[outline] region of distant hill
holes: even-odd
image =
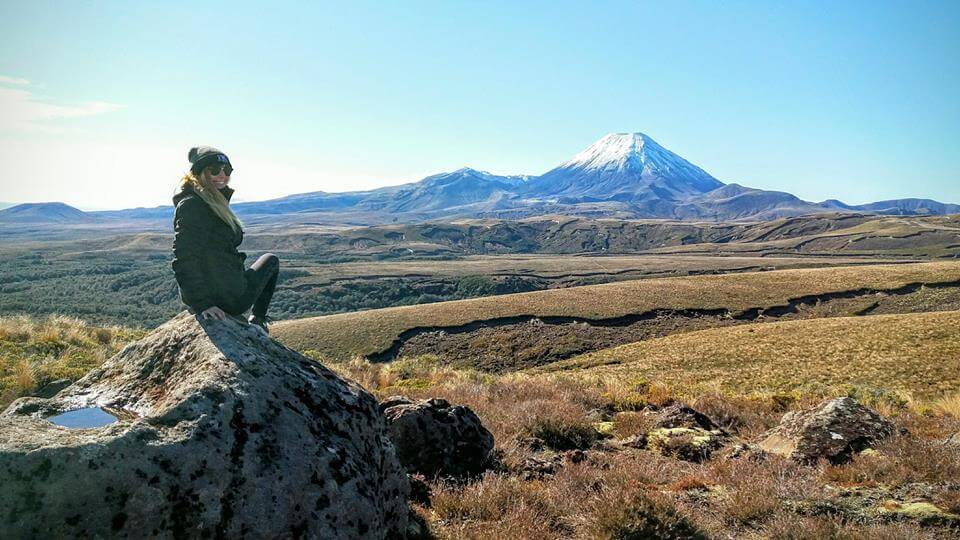
[[[48,202],[44,203],[29,203],[19,204],[0,210],[0,223],[87,223],[95,221],[95,217],[76,208],[60,202]]]
[[[547,215],[567,215],[594,218],[639,219],[644,218],[709,221],[766,220],[827,212],[842,212],[890,215],[938,215],[960,213],[960,206],[926,199],[898,199],[853,206],[834,199],[817,203],[803,200],[789,193],[751,188],[734,183],[725,184],[642,133],[613,133],[606,135],[569,160],[540,176],[500,176],[469,168],[433,175],[416,182],[366,191],[338,193],[310,192],[264,201],[235,203],[233,207],[239,216],[254,223],[352,225],[475,218],[514,219]],[[0,223],[61,223],[90,218],[109,220],[170,220],[173,210],[171,206],[92,212],[76,214],[79,210],[60,204],[73,212],[51,208],[31,209],[22,204],[0,212]]]
[[[833,200],[825,201],[819,205],[830,208],[869,212],[887,215],[939,215],[960,213],[960,205],[943,203],[928,199],[908,198],[882,201],[860,205],[847,205],[839,201]]]
[[[468,168],[463,168],[453,172],[434,175],[415,183],[409,184],[379,193],[359,202],[358,207],[373,211],[385,211],[393,214],[414,213],[431,215],[438,214],[460,213],[468,215],[510,207],[510,203],[505,202],[512,198],[516,190],[524,185],[525,177],[517,176],[499,176]]]

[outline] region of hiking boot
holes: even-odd
[[[260,330],[266,335],[270,334],[269,333],[268,326],[269,318],[265,316],[263,317],[255,315],[251,315],[248,319],[248,324],[256,326]]]

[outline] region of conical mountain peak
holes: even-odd
[[[594,143],[565,163],[560,166],[564,168],[581,168],[590,170],[619,169],[642,166],[647,159],[648,153],[664,149],[651,138],[643,133],[638,132],[634,133],[609,133]]]
[[[530,183],[528,193],[541,197],[555,197],[570,201],[592,201],[613,199],[656,200],[677,200],[707,192],[724,185],[703,170],[662,146],[643,132],[628,133],[611,133],[604,136],[566,162]]]

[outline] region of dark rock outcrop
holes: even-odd
[[[408,482],[394,454],[377,401],[360,387],[234,319],[200,321],[185,311],[50,399],[24,398],[13,403],[0,417],[0,538],[139,537],[277,538],[284,537],[341,538],[379,538],[400,536],[406,531]],[[112,424],[86,429],[69,429],[47,421],[54,414],[95,407],[100,418],[116,417]]]
[[[429,478],[437,476],[464,477],[481,473],[487,468],[494,445],[494,438],[473,411],[464,406],[453,406],[444,399],[437,398],[415,402],[401,396],[392,396],[381,406],[388,421],[390,437],[394,444],[398,458],[408,472],[422,474]]]
[[[815,407],[804,411],[794,411],[786,413],[778,426],[767,432],[759,443],[760,448],[767,452],[784,456],[807,464],[823,457],[833,463],[847,462],[853,454],[868,448],[871,444],[892,434],[894,430],[892,423],[848,396],[824,401]]]

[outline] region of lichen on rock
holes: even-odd
[[[854,453],[860,452],[876,442],[892,434],[894,430],[893,423],[849,397],[827,399],[811,409],[786,413],[778,426],[767,432],[758,444],[764,451],[807,463],[823,458],[833,463],[842,463],[848,461]]]
[[[647,449],[688,461],[700,462],[709,458],[713,452],[722,447],[727,438],[725,434],[719,430],[707,430],[697,427],[676,427],[668,428],[664,427],[648,431],[646,445]]]
[[[947,511],[927,501],[909,501],[886,500],[879,504],[874,511],[878,517],[897,520],[907,520],[916,521],[925,525],[960,525],[960,516]]]

